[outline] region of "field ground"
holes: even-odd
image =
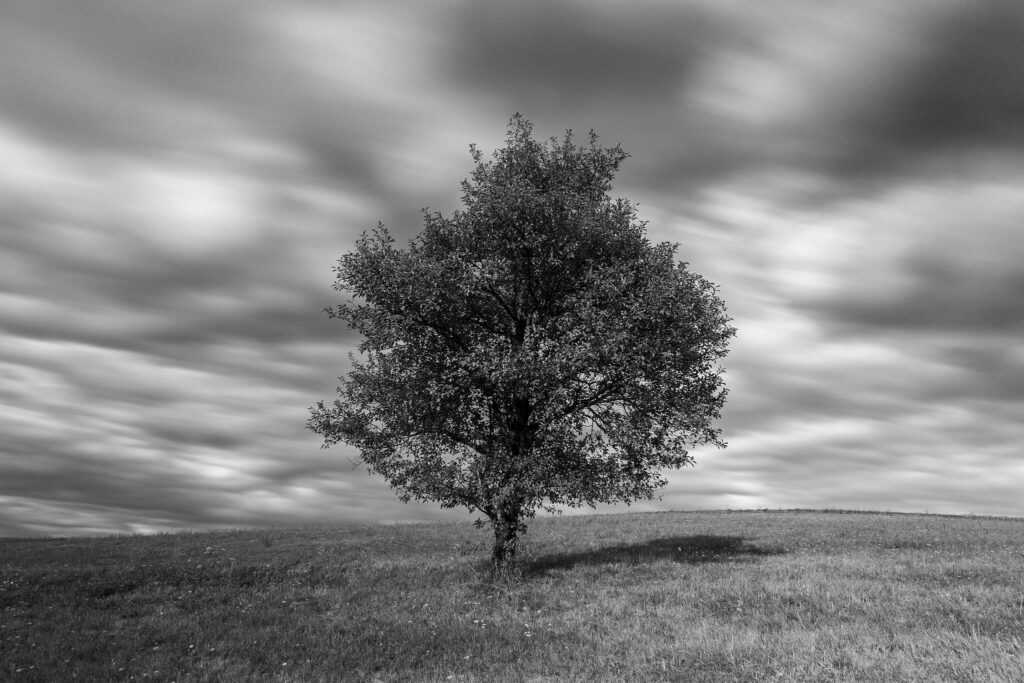
[[[525,541],[525,580],[514,584],[486,581],[487,532],[462,522],[332,529],[245,531],[88,539],[0,539],[0,679],[12,681],[616,681],[1024,681],[1024,519],[785,511],[601,515],[533,520]]]

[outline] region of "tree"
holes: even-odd
[[[651,244],[631,202],[609,198],[612,179],[627,155],[619,146],[603,149],[592,131],[587,146],[576,146],[571,132],[542,144],[532,138],[532,125],[517,113],[510,121],[506,146],[489,161],[471,144],[474,171],[462,184],[464,207],[447,217],[424,210],[424,230],[400,250],[383,225],[364,235],[336,266],[335,289],[357,297],[325,311],[362,335],[358,351],[332,405],[314,405],[307,427],[324,437],[323,448],[342,441],[358,448],[368,469],[384,477],[406,503],[412,498],[482,512],[494,528],[492,567],[500,570],[514,562],[518,540],[536,510],[648,499],[666,483],[659,470],[693,464],[687,446],[705,443],[725,447],[715,426],[726,395],[720,361],[734,332],[715,286],[674,259],[677,244]]]

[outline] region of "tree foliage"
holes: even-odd
[[[328,446],[342,441],[359,449],[361,461],[388,481],[406,501],[416,499],[482,512],[495,528],[493,563],[498,567],[514,560],[516,541],[537,509],[650,499],[665,482],[660,471],[692,464],[689,446],[707,443],[724,446],[714,425],[727,395],[719,363],[734,332],[714,285],[675,260],[676,244],[651,244],[631,202],[610,197],[612,179],[627,155],[619,146],[603,149],[592,131],[587,145],[575,145],[572,133],[543,143],[532,139],[532,125],[518,114],[510,122],[506,146],[488,161],[471,145],[475,168],[462,185],[463,207],[449,216],[424,211],[424,230],[401,250],[383,226],[364,234],[337,265],[335,289],[355,297],[327,311],[362,335],[358,350],[332,404],[313,406],[308,425]]]

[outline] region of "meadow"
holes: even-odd
[[[1024,519],[798,511],[643,513],[534,519],[524,540],[521,581],[490,580],[487,575],[488,532],[464,522],[325,529],[269,530],[68,539],[0,539],[0,680],[15,681],[1024,681]]]

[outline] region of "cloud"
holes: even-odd
[[[137,349],[149,342],[197,343],[227,336],[281,341],[290,337],[336,338],[339,330],[308,314],[331,303],[330,267],[337,255],[325,253],[321,245],[342,224],[354,236],[360,223],[370,221],[368,209],[350,195],[326,190],[289,160],[262,163],[223,156],[219,160],[152,161],[118,158],[88,162],[20,138],[22,184],[15,178],[7,222],[13,227],[0,236],[10,267],[0,277],[9,292],[9,325],[16,331],[45,338],[87,339],[99,343]]]
[[[1013,65],[1020,61],[1024,35],[1024,14],[1015,3],[997,1],[989,3],[858,3],[816,12],[798,3],[759,8],[729,3],[701,7],[705,21],[689,22],[699,30],[678,32],[679,43],[699,46],[671,105],[650,97],[630,101],[633,106],[615,109],[632,117],[617,121],[619,131],[642,125],[646,132],[639,148],[650,167],[643,173],[643,183],[690,193],[740,174],[805,174],[815,177],[827,201],[837,194],[871,193],[902,177],[950,175],[950,160],[1009,157],[1019,163],[1024,82]],[[663,9],[647,7],[651,23],[664,19]]]
[[[827,252],[820,243],[808,247],[807,254],[829,253],[830,269],[817,267],[821,273],[819,280],[790,293],[795,302],[815,308],[818,314],[832,320],[844,331],[848,325],[889,330],[1011,332],[1024,326],[1024,305],[1017,293],[1024,290],[1024,246],[1017,237],[1017,219],[1024,207],[1019,175],[1002,168],[994,178],[979,174],[968,182],[937,184],[906,183],[869,204],[849,206],[847,215],[829,229],[824,219],[807,239],[821,240],[825,234],[846,247]],[[794,273],[805,272],[808,261],[798,256],[782,263]]]
[[[325,452],[303,427],[308,405],[329,397],[356,338],[320,310],[339,301],[330,269],[360,233],[382,219],[401,241],[419,231],[423,206],[448,213],[458,205],[459,181],[470,172],[469,142],[487,152],[501,145],[508,116],[522,110],[544,136],[595,128],[606,145],[621,142],[629,153],[614,193],[638,201],[653,240],[681,241],[680,257],[719,285],[740,333],[726,362],[731,393],[723,422],[729,450],[698,453],[698,467],[671,475],[663,507],[837,506],[1019,513],[1016,459],[1024,368],[1016,343],[1024,317],[1018,217],[1024,212],[1022,138],[1024,14],[1013,2],[862,2],[823,9],[797,1],[765,6],[725,1],[590,3],[572,0],[491,5],[454,0],[323,3],[141,2],[16,0],[0,8],[0,35],[8,68],[0,70],[0,327],[2,534],[63,534],[425,517],[455,513],[398,504],[383,482],[351,466],[356,453],[342,446]]]
[[[558,2],[532,2],[516,4],[471,4],[458,14],[461,22],[457,32],[464,37],[450,55],[452,74],[475,86],[500,94],[509,103],[542,99],[561,99],[566,109],[577,110],[581,106],[626,102],[641,106],[670,104],[683,89],[704,44],[713,41],[714,16],[692,5],[664,6],[658,8],[606,5],[595,7],[589,4],[564,0]]]
[[[892,76],[878,79],[866,106],[853,114],[855,126],[882,145],[891,145],[897,153],[940,154],[967,146],[1000,147],[1020,141],[1024,135],[1024,77],[1014,65],[1024,60],[1024,9],[1018,3],[997,1],[984,3],[960,3],[937,10],[923,22],[911,54]]]
[[[11,94],[4,111],[24,126],[52,137],[62,144],[89,149],[137,154],[172,149],[188,143],[188,138],[163,139],[162,133],[172,131],[205,141],[225,122],[215,115],[224,101],[267,98],[266,88],[280,72],[274,69],[273,56],[259,50],[250,15],[237,13],[225,3],[190,3],[172,6],[155,2],[124,3],[96,2],[87,10],[71,2],[16,2],[7,9],[2,38],[18,59],[19,69],[5,70],[4,87]]]
[[[135,522],[155,528],[297,523],[312,519],[342,519],[366,521],[379,517],[372,504],[387,492],[379,482],[354,488],[347,480],[353,477],[352,453],[323,454],[312,440],[304,438],[305,407],[313,400],[302,381],[295,387],[262,369],[267,358],[242,360],[237,367],[211,362],[204,367],[153,363],[149,356],[77,343],[7,343],[3,352],[4,403],[13,407],[0,417],[6,440],[0,464],[4,471],[4,495],[28,505],[61,508],[78,504],[114,509],[107,529],[132,530]],[[61,525],[37,518],[24,528],[60,532]]]

